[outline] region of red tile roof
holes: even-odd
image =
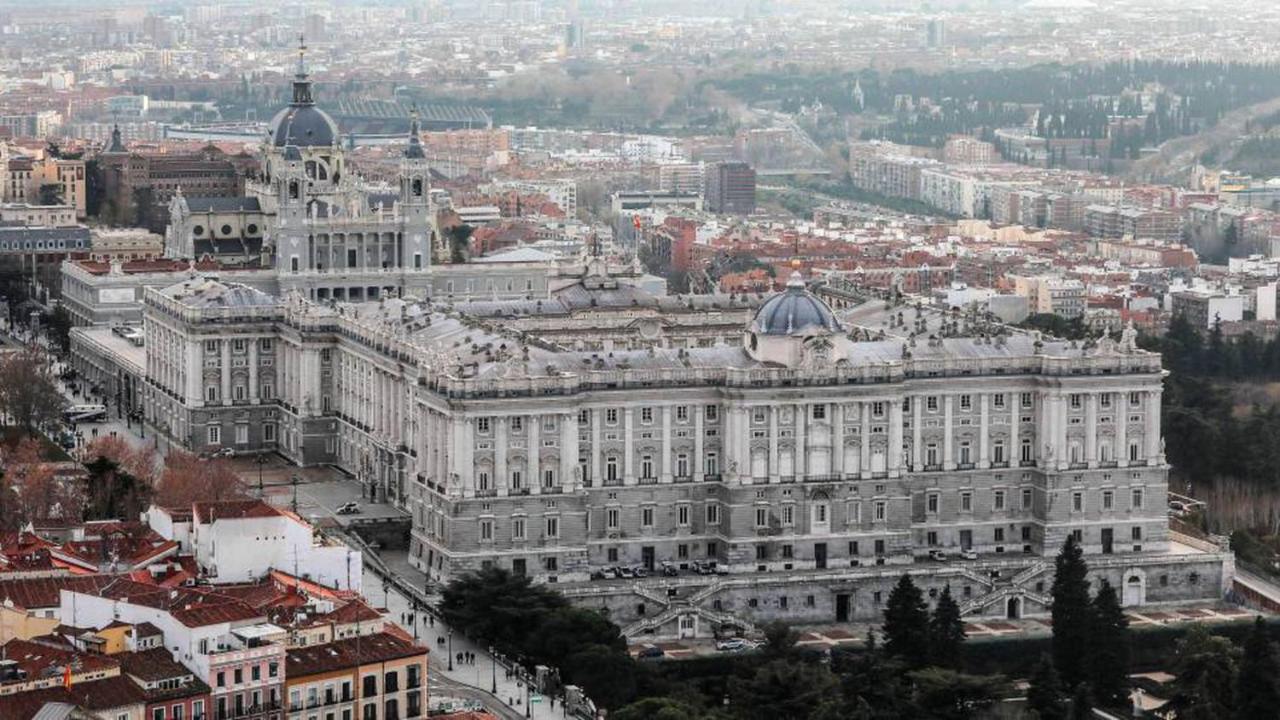
[[[281,511],[262,501],[255,500],[244,500],[213,502],[201,502],[193,504],[193,514],[195,522],[203,524],[211,523],[217,520],[276,517],[284,515]]]
[[[0,603],[11,602],[16,607],[28,610],[57,607],[60,603],[60,591],[64,589],[92,594],[96,594],[102,587],[118,579],[108,575],[83,575],[55,577],[32,578],[0,579]]]
[[[324,644],[290,649],[286,652],[286,676],[291,679],[312,674],[419,656],[426,662],[427,648],[387,633],[380,633],[340,640]]]
[[[31,720],[47,702],[58,702],[72,704],[91,711],[104,711],[144,703],[146,699],[144,691],[131,679],[121,676],[73,684],[69,689],[58,687],[33,691],[6,696],[0,704],[0,720]]]

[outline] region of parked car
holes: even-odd
[[[616,570],[618,578],[625,579],[632,579],[635,577],[635,573],[633,569],[628,567],[621,567]]]
[[[978,560],[978,553],[972,549],[965,549],[960,551],[959,557],[965,560]]]
[[[231,457],[235,455],[234,449],[229,447],[224,447],[213,453],[213,456],[221,458]]]
[[[758,647],[758,644],[744,638],[734,637],[721,640],[716,644],[716,649],[721,652],[742,652],[752,650]]]
[[[929,551],[928,556],[930,560],[941,562],[945,562],[947,558],[946,552],[942,550],[935,549]]]
[[[674,564],[668,561],[663,561],[660,567],[661,575],[668,577],[673,577],[679,575],[678,570]]]
[[[639,659],[660,659],[665,656],[665,652],[662,648],[652,645],[647,645],[636,654]]]
[[[635,578],[643,578],[647,577],[649,573],[647,569],[641,566],[637,566],[631,569]]]
[[[359,514],[361,511],[359,504],[353,501],[350,501],[340,506],[336,509],[336,513],[340,515],[348,515]]]

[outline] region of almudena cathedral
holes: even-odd
[[[345,175],[340,189],[320,176],[342,161],[336,134],[303,85],[267,143],[278,245],[266,251],[280,280],[273,290],[193,270],[171,284],[142,288],[143,348],[104,358],[85,327],[74,334],[78,360],[123,365],[107,372],[134,373],[147,428],[191,449],[272,450],[301,465],[333,464],[365,485],[368,496],[412,514],[411,561],[435,581],[494,565],[555,585],[578,604],[607,609],[628,635],[693,636],[774,619],[802,622],[878,621],[893,583],[906,571],[932,595],[948,584],[970,616],[1013,617],[1046,613],[1053,557],[1069,534],[1083,542],[1092,573],[1120,588],[1126,606],[1220,599],[1230,583],[1234,561],[1225,547],[1170,531],[1160,425],[1161,357],[1137,348],[1131,328],[1118,340],[1066,342],[989,326],[971,338],[930,323],[928,312],[875,300],[860,302],[797,275],[770,297],[670,296],[652,288],[635,268],[592,256],[520,266],[432,266],[423,238],[432,236],[421,147],[410,137],[400,195],[382,208],[384,227],[340,238],[373,221],[314,210],[317,193],[339,193],[351,207],[362,202],[356,180]],[[337,287],[365,275],[377,278],[377,299]],[[368,252],[392,262],[328,273],[318,264],[360,264]],[[492,291],[494,277],[524,285],[505,298]],[[624,579],[606,568],[648,569],[648,577]]]

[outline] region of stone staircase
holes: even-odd
[[[1049,563],[1042,559],[1021,570],[1006,580],[992,584],[988,579],[987,583],[991,590],[984,594],[970,599],[960,604],[961,616],[980,611],[998,602],[1004,602],[1013,597],[1018,597],[1038,603],[1047,607],[1052,602],[1048,596],[1027,589],[1024,585],[1049,569]]]
[[[742,628],[743,632],[754,632],[756,628],[754,624],[730,613],[707,608],[684,601],[670,604],[660,613],[637,620],[622,629],[622,634],[629,639],[634,638],[650,630],[654,630],[670,622],[676,621],[681,615],[694,614],[704,621],[716,625],[732,625]]]

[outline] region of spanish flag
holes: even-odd
[[[72,685],[72,668],[70,664],[64,665],[63,680],[64,689],[70,689]]]

